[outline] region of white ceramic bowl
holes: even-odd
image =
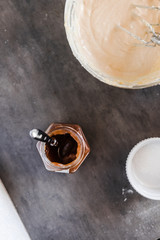
[[[143,196],[150,199],[156,200],[160,200],[160,138],[150,138],[145,140],[144,140],[137,144],[131,151],[128,156],[126,164],[126,171],[128,179],[131,184],[136,191]]]

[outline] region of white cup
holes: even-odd
[[[131,184],[136,191],[143,196],[150,199],[156,200],[160,200],[160,138],[150,138],[145,140],[144,140],[137,144],[131,151],[128,156],[126,164],[126,171],[128,179]]]

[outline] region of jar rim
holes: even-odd
[[[75,140],[79,142],[80,147],[80,151],[76,159],[71,162],[67,164],[63,164],[55,162],[51,162],[47,157],[45,152],[45,148],[46,144],[42,142],[38,142],[41,144],[39,145],[42,156],[43,161],[50,167],[53,167],[58,170],[66,170],[70,168],[75,167],[78,165],[84,154],[84,151],[85,147],[83,138],[80,133],[73,128],[69,126],[56,126],[58,127],[54,127],[56,128],[47,134],[50,135],[58,130],[66,130],[66,133],[71,133],[71,135]]]

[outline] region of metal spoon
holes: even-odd
[[[34,129],[29,132],[31,133],[29,133],[32,138],[42,142],[48,143],[51,145],[49,146],[57,147],[57,150],[59,158],[62,159],[66,156],[68,155],[68,150],[69,152],[72,148],[72,142],[68,140],[66,141],[68,142],[65,142],[60,146],[56,138],[51,137],[46,134],[46,133],[41,130],[37,129]]]
[[[56,138],[51,137],[46,134],[46,133],[41,130],[37,129],[34,129],[29,132],[29,133],[32,138],[42,142],[48,143],[52,146],[53,146],[57,147],[58,145],[58,140],[57,142]]]

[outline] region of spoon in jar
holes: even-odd
[[[42,142],[49,143],[50,145],[51,146],[58,147],[58,140],[57,142],[56,138],[51,137],[41,130],[38,129],[34,129],[30,131],[29,134],[32,138]]]
[[[73,145],[72,141],[68,139],[69,140],[64,143],[60,145],[59,144],[56,138],[55,137],[51,137],[46,134],[46,133],[41,130],[37,129],[34,129],[30,131],[29,134],[33,139],[43,142],[50,144],[51,147],[57,147],[57,150],[59,158],[62,159],[67,156],[69,151],[71,151],[71,150],[73,146],[71,145]]]

